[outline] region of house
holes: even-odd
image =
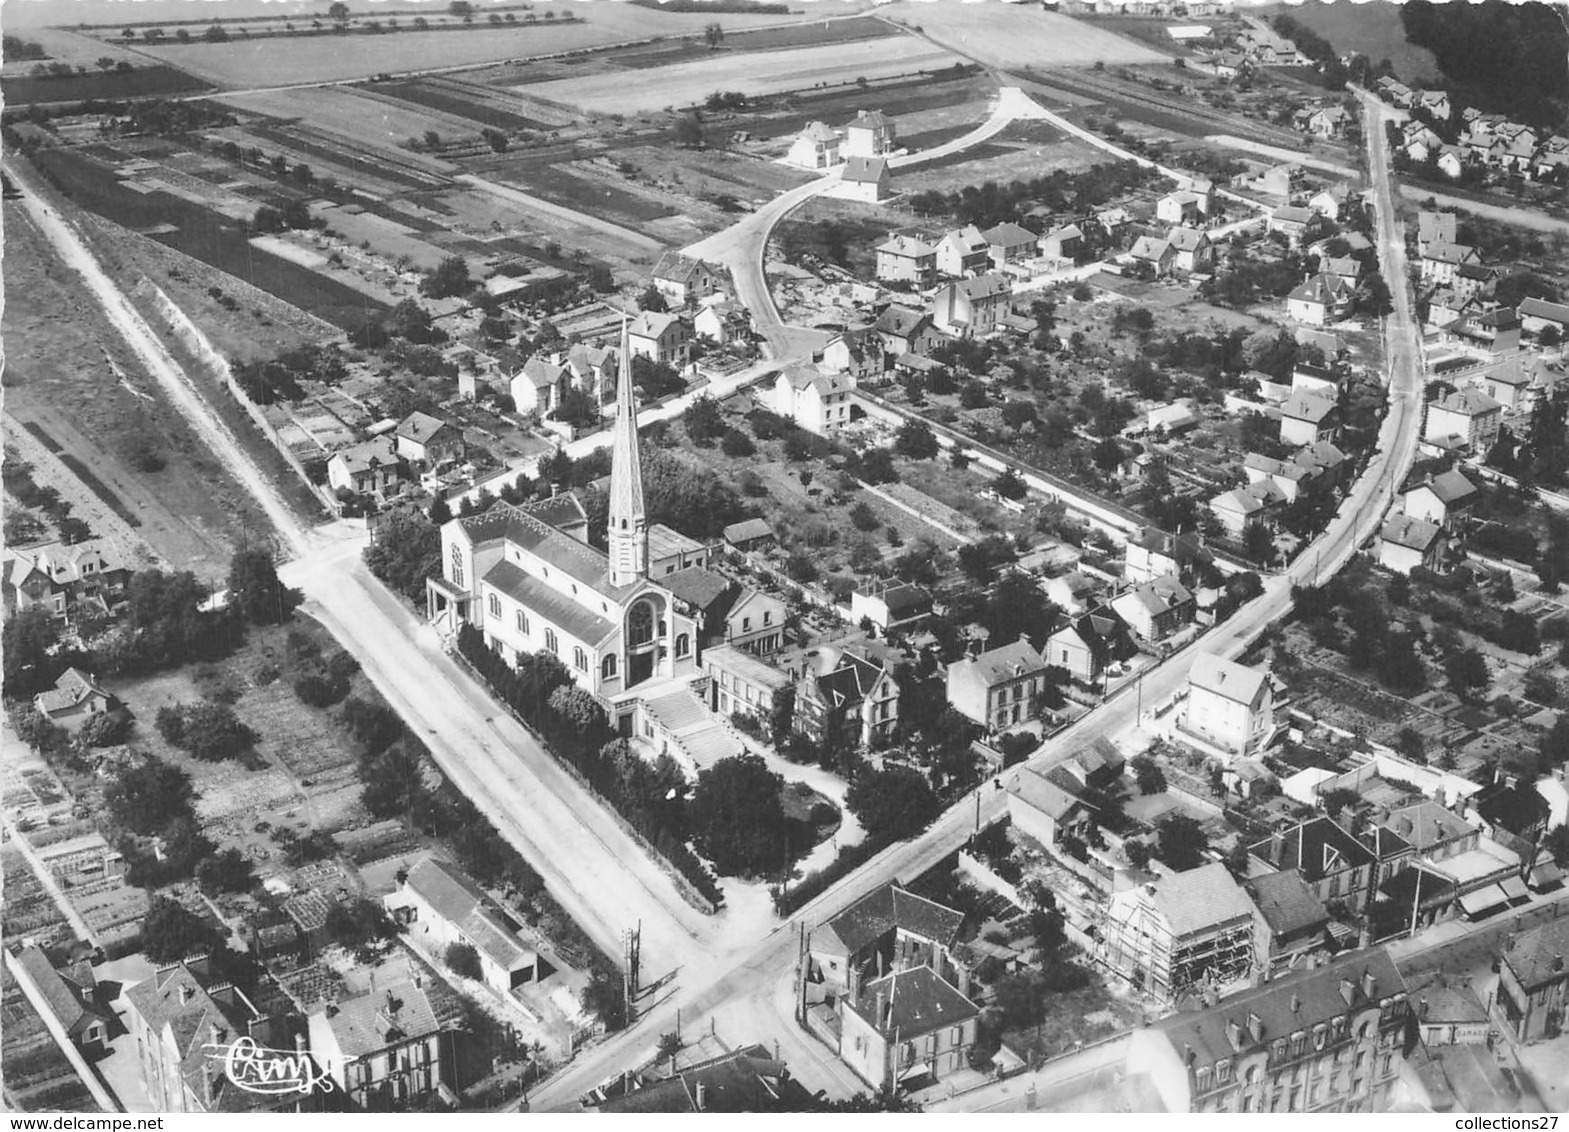
[[[1442,287],[1433,291],[1428,301],[1427,325],[1436,328],[1453,328],[1464,319],[1474,316],[1478,309],[1478,302],[1474,297],[1463,294],[1451,287]]]
[[[1246,977],[1254,969],[1255,907],[1223,863],[1215,862],[1113,893],[1101,927],[1102,936],[1097,955],[1109,969],[1137,989],[1172,1004],[1192,988],[1229,983]]]
[[[677,1068],[666,1077],[650,1077],[665,1067],[663,1060],[644,1075],[624,1078],[622,1092],[613,1092],[594,1108],[597,1112],[609,1114],[799,1112],[804,1089],[792,1080],[784,1062],[763,1046],[755,1044],[688,1067]]]
[[[1287,1113],[1378,1112],[1394,1106],[1409,1006],[1405,985],[1386,949],[1354,952],[1320,967],[1293,973],[1191,1011],[1178,1012],[1133,1034],[1128,1063],[1142,1067],[1166,1112]]]
[[[1248,878],[1244,884],[1257,910],[1257,956],[1266,974],[1273,977],[1300,966],[1311,956],[1327,947],[1326,932],[1330,917],[1322,902],[1293,868]]]
[[[741,587],[734,601],[725,612],[722,623],[722,642],[758,656],[767,656],[779,651],[785,645],[784,628],[788,608],[783,600],[771,594],[748,587]]]
[[[846,125],[840,151],[843,158],[883,158],[892,153],[896,145],[896,139],[894,125],[881,110],[869,111],[862,110]]]
[[[1288,317],[1312,326],[1321,326],[1348,316],[1354,307],[1354,286],[1335,275],[1321,273],[1308,279],[1287,294],[1286,311]]]
[[[1380,531],[1379,564],[1397,573],[1409,575],[1417,567],[1432,571],[1438,571],[1444,547],[1442,527],[1409,515],[1398,514],[1387,517]]]
[[[1193,594],[1174,577],[1168,575],[1142,584],[1111,600],[1110,607],[1143,644],[1158,644],[1193,622],[1196,607]]]
[[[1551,398],[1563,379],[1563,370],[1559,364],[1549,361],[1538,353],[1521,351],[1479,363],[1465,358],[1466,368],[1446,369],[1443,374],[1445,380],[1458,387],[1475,389],[1498,402],[1505,414],[1529,411],[1542,400]]]
[[[850,619],[855,622],[867,621],[878,631],[885,635],[914,626],[930,616],[932,609],[931,595],[921,587],[906,583],[895,583],[865,591],[857,588],[851,595]]]
[[[1370,850],[1330,818],[1320,815],[1248,846],[1250,853],[1264,865],[1275,871],[1294,870],[1331,912],[1342,908],[1352,915],[1364,912],[1370,899],[1375,858]]]
[[[1055,261],[1075,261],[1085,247],[1083,230],[1075,223],[1051,229],[1042,235],[1038,242],[1039,253],[1044,258]]]
[[[1569,337],[1569,305],[1551,302],[1534,297],[1524,298],[1517,309],[1522,329],[1527,333],[1538,335],[1549,328],[1555,330],[1561,341]]]
[[[1451,393],[1439,400],[1428,403],[1422,439],[1432,442],[1452,440],[1480,457],[1489,454],[1497,442],[1501,425],[1502,406],[1492,398],[1476,389],[1462,389]]]
[[[396,890],[381,899],[390,916],[426,954],[442,957],[452,945],[468,945],[478,956],[482,981],[499,994],[509,996],[514,988],[546,978],[555,969],[519,937],[519,923],[501,908],[461,871],[432,857],[425,857],[409,869]]]
[[[844,197],[867,203],[876,203],[886,199],[889,194],[890,177],[888,161],[884,157],[850,156],[846,161],[840,175]]]
[[[57,618],[68,618],[77,604],[85,602],[105,611],[124,594],[131,572],[114,540],[105,537],[92,537],[69,543],[56,541],[4,547],[0,552],[0,590],[7,613],[40,606]]]
[[[1136,240],[1130,252],[1133,261],[1150,265],[1156,278],[1161,278],[1170,273],[1176,258],[1176,253],[1169,241],[1145,234]]]
[[[1353,292],[1361,280],[1364,268],[1361,260],[1351,255],[1337,257],[1325,255],[1320,264],[1321,275],[1337,280],[1346,285]]]
[[[829,370],[848,373],[858,382],[882,374],[886,368],[882,342],[875,334],[866,329],[855,329],[834,334],[813,359]]]
[[[770,721],[775,707],[776,697],[793,685],[788,675],[749,652],[727,645],[719,645],[704,649],[700,662],[704,671],[710,676],[708,709],[726,717],[747,715],[764,722]]]
[[[878,316],[873,325],[873,330],[888,355],[898,357],[908,353],[924,357],[935,344],[944,339],[933,325],[928,314],[897,304],[890,304]]]
[[[1012,828],[1049,848],[1057,846],[1064,836],[1081,836],[1093,825],[1093,807],[1052,781],[1044,774],[1024,766],[1016,769],[1006,784],[1009,819]]]
[[[1339,418],[1338,404],[1333,399],[1308,393],[1295,393],[1281,405],[1280,440],[1287,445],[1304,446],[1332,440],[1338,428]]]
[[[1414,94],[1409,88],[1391,76],[1386,75],[1381,77],[1375,82],[1374,91],[1383,100],[1405,108],[1410,108]]]
[[[1273,690],[1268,672],[1235,663],[1207,653],[1202,653],[1193,660],[1188,679],[1188,695],[1179,723],[1180,730],[1234,756],[1256,755],[1274,735]]]
[[[737,551],[744,553],[762,550],[777,543],[777,538],[768,522],[760,518],[754,518],[727,525],[724,529],[723,536],[726,545]]]
[[[1448,121],[1451,116],[1452,108],[1447,92],[1441,91],[1421,91],[1417,95],[1413,108],[1422,110],[1439,121]]]
[[[1280,205],[1272,211],[1267,223],[1268,233],[1285,235],[1291,247],[1295,248],[1312,242],[1320,237],[1324,230],[1324,221],[1321,215],[1309,208],[1295,205]]]
[[[1111,742],[1103,738],[1080,748],[1050,773],[1061,783],[1066,781],[1075,791],[1082,790],[1104,791],[1115,787],[1122,775],[1126,761],[1120,750]]]
[[[1449,531],[1453,531],[1464,527],[1479,496],[1478,488],[1458,470],[1452,469],[1437,476],[1431,475],[1402,495],[1402,513]]]
[[[1136,538],[1130,538],[1125,545],[1123,575],[1131,583],[1143,583],[1168,574],[1174,575],[1185,584],[1192,585],[1198,580],[1197,575],[1213,568],[1214,557],[1205,547],[1201,536],[1190,534],[1174,535],[1155,528],[1144,528]]]
[[[1536,926],[1515,936],[1507,937],[1501,957],[1497,998],[1498,1009],[1516,1041],[1531,1042],[1557,1037],[1564,1031],[1566,1014],[1569,1010],[1569,970],[1564,961],[1569,952],[1569,918],[1559,918]]]
[[[936,274],[937,248],[931,244],[912,236],[896,234],[876,249],[875,278],[884,283],[908,283],[920,290],[930,286]]]
[[[1418,249],[1419,253],[1434,245],[1452,245],[1457,243],[1457,217],[1455,213],[1423,210],[1418,215]]]
[[[1107,607],[1103,606],[1082,616],[1072,619],[1048,639],[1044,657],[1048,665],[1064,669],[1075,680],[1088,685],[1098,679],[1108,666],[1129,658],[1136,652],[1123,621]]]
[[[1335,473],[1345,457],[1334,446],[1326,443],[1296,450],[1289,460],[1280,460],[1249,452],[1244,459],[1244,471],[1250,486],[1267,482],[1275,488],[1286,503],[1292,503],[1303,494],[1329,489],[1336,477]],[[1321,450],[1331,467],[1322,462],[1314,450]],[[1329,457],[1332,452],[1337,459]]]
[[[1240,539],[1250,524],[1265,522],[1274,511],[1288,500],[1285,493],[1270,477],[1221,493],[1207,502],[1208,509],[1230,537]]]
[[[1186,190],[1179,190],[1161,197],[1156,201],[1155,216],[1157,221],[1171,225],[1184,225],[1197,221],[1203,217],[1206,211],[1207,198],[1201,194]]]
[[[1475,248],[1468,245],[1449,243],[1432,243],[1419,251],[1419,276],[1422,283],[1428,286],[1448,285],[1453,283],[1460,267],[1465,264],[1476,264],[1482,262]]]
[[[925,966],[940,975],[960,977],[953,955],[965,917],[961,912],[908,892],[896,883],[883,884],[808,933],[806,962],[802,969],[803,997],[809,1005],[857,1000],[868,982],[888,971]]]
[[[852,420],[851,395],[855,387],[853,377],[844,373],[824,373],[812,362],[796,362],[781,370],[775,382],[773,403],[777,413],[816,435],[832,436]]]
[[[921,966],[891,973],[868,983],[855,1001],[847,1000],[841,1015],[843,1028],[839,1046],[840,1057],[870,1086],[880,1092],[928,1086],[969,1067],[969,1051],[974,1045],[981,1008],[929,967]]]
[[[529,358],[522,368],[511,378],[510,391],[515,411],[521,415],[533,413],[544,416],[554,412],[560,405],[563,394],[571,385],[571,378],[567,368],[542,356],[537,355]]]
[[[1270,167],[1252,177],[1249,183],[1256,190],[1266,195],[1289,198],[1303,187],[1307,173],[1300,164],[1288,163]]]
[[[335,491],[388,497],[395,493],[408,479],[405,464],[398,454],[394,437],[379,436],[334,453],[327,466],[328,485]]]
[[[897,726],[899,690],[890,670],[870,657],[849,648],[823,647],[807,659],[805,671],[797,684],[794,729],[819,747],[831,748],[843,742],[853,749],[873,746],[889,739]]]
[[[727,301],[704,303],[693,317],[692,323],[694,337],[706,339],[719,346],[728,346],[749,343],[752,338],[752,320],[749,312],[743,304]]]
[[[436,468],[450,462],[461,461],[465,456],[466,446],[459,426],[436,418],[421,411],[415,411],[401,421],[394,431],[397,455],[411,464],[428,468]]]
[[[1132,217],[1126,209],[1120,208],[1107,208],[1096,211],[1094,215],[1095,222],[1102,230],[1108,239],[1116,240],[1132,221]]]
[[[68,731],[74,732],[91,718],[109,712],[114,704],[114,697],[99,685],[93,676],[75,667],[70,667],[57,678],[53,687],[33,696],[33,707],[45,720]]]
[[[997,272],[988,272],[981,275],[944,284],[931,298],[928,308],[934,328],[949,337],[980,338],[993,334],[1008,311],[1013,290],[1007,276]]]
[[[308,1019],[311,1052],[350,1104],[360,1109],[378,1111],[420,1103],[436,1094],[450,1070],[444,1063],[444,1031],[418,978],[335,1002],[329,1002],[312,1012]]]
[[[937,243],[935,251],[937,271],[949,277],[960,278],[986,271],[990,265],[990,249],[985,237],[973,224],[947,232]]]
[[[988,245],[988,252],[993,269],[1001,269],[1010,264],[1020,263],[1035,257],[1037,250],[1037,236],[1016,223],[1004,222],[981,232]]]
[[[692,306],[721,288],[721,270],[703,261],[672,251],[666,251],[657,262],[652,273],[653,286],[673,310]]]
[[[1470,162],[1469,156],[1463,148],[1453,145],[1445,144],[1440,146],[1437,161],[1438,170],[1453,181],[1461,178]]]
[[[1341,104],[1332,104],[1311,110],[1301,124],[1310,135],[1322,139],[1336,139],[1343,136],[1348,126],[1354,119],[1350,112]]]
[[[1443,337],[1445,342],[1454,342],[1495,357],[1505,356],[1519,350],[1521,333],[1519,316],[1513,309],[1494,305],[1478,303],[1446,328]]]
[[[1033,719],[1038,712],[1040,695],[1045,685],[1046,662],[1022,634],[1019,640],[957,661],[949,666],[946,678],[947,699],[950,705],[961,714],[989,731],[1002,731],[1013,725]]]
[[[827,170],[841,162],[841,142],[838,133],[821,121],[813,121],[808,124],[793,141],[786,157],[788,163],[798,167],[813,170]]]
[[[157,968],[151,976],[124,990],[127,1028],[134,1039],[142,1087],[155,1112],[216,1113],[299,1110],[307,1099],[298,1092],[267,1094],[254,1091],[229,1078],[226,1058],[213,1057],[207,1046],[226,1048],[238,1039],[249,1038],[266,1052],[258,1054],[262,1061],[294,1061],[286,1078],[300,1080],[302,1067],[314,1077],[317,1069],[309,1060],[318,1052],[305,1053],[282,1021],[263,1014],[241,990],[217,975],[209,956],[195,956]],[[260,1064],[251,1068],[257,1073],[274,1068]]]
[[[1481,1045],[1488,1042],[1491,1020],[1487,1010],[1469,984],[1470,980],[1452,981],[1448,976],[1440,975],[1431,984],[1411,988],[1411,1005],[1422,1044],[1430,1049],[1453,1045]]]
[[[1168,234],[1167,240],[1173,252],[1173,266],[1175,270],[1187,273],[1204,273],[1212,269],[1214,262],[1214,247],[1207,233],[1202,230],[1188,227],[1173,227]]]
[[[625,332],[626,347],[633,357],[644,357],[654,362],[680,370],[687,364],[692,333],[691,325],[679,315],[667,312],[642,311],[628,325]]]
[[[42,949],[35,945],[25,944],[15,954],[16,962],[38,993],[50,1015],[76,1048],[89,1055],[107,1052],[109,1027],[114,1015],[96,1001],[96,981],[89,963],[83,960],[63,971],[55,969]]]
[[[1098,599],[1102,586],[1097,580],[1079,570],[1072,570],[1044,580],[1039,586],[1052,603],[1073,617],[1086,612]]]
[[[592,396],[597,405],[614,399],[615,380],[619,364],[617,352],[612,346],[593,346],[579,341],[571,345],[567,351],[556,359],[566,370],[571,386]],[[725,309],[729,304],[713,303],[715,309]]]

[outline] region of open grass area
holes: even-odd
[[[73,201],[105,218],[130,229],[155,229],[154,238],[347,330],[385,313],[387,307],[348,287],[283,258],[253,247],[239,225],[207,208],[163,192],[138,193],[118,180],[111,169],[75,151],[56,148],[39,150],[38,163],[69,187]]]
[[[85,74],[57,77],[6,76],[0,83],[5,102],[10,105],[103,99],[107,100],[194,93],[209,88],[209,84],[168,65],[140,65],[130,72],[92,70]]]
[[[1375,64],[1386,58],[1392,62],[1396,74],[1407,84],[1435,78],[1440,74],[1431,51],[1406,41],[1398,3],[1326,3],[1321,0],[1310,0],[1303,4],[1273,5],[1257,13],[1267,19],[1284,12],[1325,39],[1339,52],[1358,51],[1368,56]]]

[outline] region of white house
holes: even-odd
[[[1452,469],[1437,476],[1430,476],[1402,495],[1402,513],[1452,531],[1464,523],[1479,495],[1478,488],[1457,469]]]
[[[504,996],[514,988],[540,979],[555,970],[519,937],[514,921],[464,874],[432,857],[425,858],[410,868],[397,890],[383,897],[383,904],[391,916],[426,953],[442,958],[450,945],[463,944],[473,948],[479,960],[482,981]]]
[[[722,276],[719,270],[706,262],[674,252],[665,252],[656,264],[652,274],[652,281],[655,288],[672,308],[690,307],[719,289]]]
[[[937,248],[930,243],[910,235],[899,234],[892,236],[876,249],[875,277],[882,282],[911,284],[918,288],[925,288],[931,284],[937,270]]]
[[[865,620],[884,634],[917,624],[932,614],[932,597],[926,590],[913,584],[897,583],[866,590],[856,589],[851,596],[851,620],[857,622]]]
[[[1303,282],[1287,295],[1286,308],[1288,317],[1312,326],[1322,326],[1350,314],[1354,301],[1354,289],[1339,277],[1320,273]]]
[[[775,411],[808,431],[820,436],[832,436],[851,421],[850,395],[855,387],[854,377],[846,373],[822,373],[814,363],[804,362],[790,365],[780,372],[775,382],[774,397]]]
[[[1268,741],[1274,732],[1273,691],[1268,673],[1204,653],[1195,658],[1189,674],[1189,692],[1180,721],[1181,730],[1234,756],[1255,755]]]
[[[845,163],[840,177],[844,197],[866,203],[878,203],[889,195],[890,176],[887,158],[879,157],[851,156]]]
[[[1000,320],[1008,313],[1012,290],[1008,277],[996,272],[991,272],[971,278],[959,280],[943,285],[931,299],[929,309],[934,326],[941,332],[952,337],[975,338],[985,337],[997,330]]]
[[[846,125],[840,149],[841,156],[847,159],[856,157],[869,158],[881,158],[891,153],[896,145],[895,129],[892,123],[880,110],[868,111],[858,111],[856,118]]]
[[[1478,390],[1468,388],[1456,391],[1441,399],[1428,404],[1422,439],[1431,442],[1459,442],[1475,454],[1485,456],[1497,442],[1501,425],[1502,407],[1497,401]]]
[[[1283,443],[1295,446],[1311,445],[1326,440],[1331,440],[1338,424],[1338,406],[1333,398],[1304,392],[1294,394],[1281,405],[1280,438]]]
[[[537,413],[542,416],[553,411],[559,406],[562,394],[570,385],[569,375],[564,367],[540,356],[533,356],[510,381],[510,391],[516,412],[520,414]]]
[[[641,356],[679,370],[684,367],[687,361],[692,332],[691,326],[685,319],[673,313],[642,311],[627,327],[628,350],[632,357]]]
[[[961,278],[986,271],[990,262],[989,245],[979,229],[972,224],[947,232],[937,244],[935,251],[937,271],[947,276]]]
[[[1175,227],[1168,233],[1167,241],[1173,250],[1173,269],[1186,273],[1203,273],[1212,269],[1214,258],[1214,249],[1207,232],[1189,227]]]
[[[1408,575],[1418,566],[1432,571],[1437,569],[1442,549],[1442,532],[1439,526],[1409,515],[1395,514],[1387,518],[1380,532],[1379,561],[1382,566],[1395,572]]]
[[[805,127],[793,142],[786,158],[788,163],[803,168],[815,170],[828,169],[840,163],[841,143],[839,135],[822,121],[813,121]]]

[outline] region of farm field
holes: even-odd
[[[25,421],[39,446],[80,463],[137,522],[135,535],[166,561],[209,578],[222,577],[234,547],[269,530],[266,521],[171,407],[161,401],[156,383],[143,376],[138,363],[97,310],[84,299],[71,274],[55,264],[42,238],[20,209],[8,204],[5,210],[7,243],[4,336],[13,345],[5,379],[7,426]],[[164,462],[156,472],[139,470],[149,455]]]
[[[407,147],[407,139],[433,132],[448,140],[476,137],[480,126],[475,122],[400,100],[381,98],[348,88],[328,87],[321,88],[242,93],[219,96],[216,101],[239,110],[283,120],[300,119],[315,130],[343,138],[354,147],[385,151],[395,156],[398,162],[439,173],[451,170],[452,165],[432,156],[414,152]]]
[[[958,61],[951,53],[914,38],[886,38],[821,46],[717,57],[641,70],[634,81],[624,73],[611,73],[530,85],[525,88],[531,95],[602,113],[638,113],[667,107],[700,104],[709,93],[721,90],[735,90],[751,96],[805,89],[821,84],[852,84],[858,78],[874,79],[919,71],[937,71]]]
[[[1396,74],[1407,83],[1436,78],[1440,75],[1431,51],[1406,41],[1398,5],[1386,3],[1327,3],[1310,0],[1306,4],[1274,5],[1257,11],[1258,16],[1267,19],[1284,12],[1325,39],[1339,52],[1354,50],[1364,53],[1375,63],[1387,58],[1392,62]]]
[[[1039,68],[1123,64],[1162,62],[1170,57],[1146,46],[1080,21],[1032,6],[998,3],[916,3],[900,0],[877,9],[881,17],[909,26],[919,26],[926,38],[985,65],[1002,68],[1033,66]]]
[[[238,224],[205,207],[161,191],[139,193],[118,181],[110,169],[76,151],[48,148],[38,152],[39,163],[71,186],[74,201],[125,228],[153,230],[154,238],[347,330],[385,312],[385,306],[350,288],[292,262],[252,247]]]
[[[85,74],[57,77],[6,76],[0,83],[6,104],[19,104],[79,101],[89,99],[118,99],[195,93],[210,88],[208,84],[171,66],[158,64],[141,66],[129,72],[92,70]]]
[[[125,61],[139,67],[147,66],[150,62],[147,57],[116,42],[104,40],[86,33],[66,28],[39,28],[17,29],[12,15],[20,10],[14,4],[6,16],[5,30],[42,47],[46,54],[45,62],[57,62],[96,69],[97,60],[106,56],[116,62]],[[27,75],[37,61],[20,58],[7,58],[0,68],[0,75],[6,80]],[[37,8],[47,11],[51,6],[41,3]]]
[[[987,142],[949,157],[899,170],[894,179],[894,186],[899,192],[909,193],[931,190],[952,191],[991,180],[1004,182],[1042,176],[1054,170],[1083,168],[1106,159],[1102,152],[1044,122],[1018,122],[1010,125]]]
[[[508,25],[457,32],[404,30],[376,38],[376,51],[345,51],[337,37],[270,38],[256,43],[168,44],[142,48],[145,53],[230,88],[361,79],[382,72],[430,71],[604,46],[662,35],[700,34],[716,17],[703,12],[685,13],[667,12],[612,0],[580,0],[572,9],[584,22],[561,24]],[[723,14],[718,20],[728,33],[749,28],[812,22],[817,13],[802,11],[788,15]]]

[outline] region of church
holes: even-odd
[[[442,527],[442,576],[427,579],[428,618],[444,634],[455,634],[465,622],[481,630],[488,645],[514,665],[521,654],[549,651],[565,664],[577,685],[599,697],[621,735],[642,739],[658,753],[669,753],[692,772],[741,750],[737,740],[703,708],[699,685],[708,681],[698,666],[699,626],[669,589],[650,578],[650,535],[643,494],[634,393],[623,326],[613,439],[606,553],[589,543],[587,515],[577,497],[569,493],[520,505],[498,502],[481,514],[453,519]],[[655,534],[681,537],[657,526]]]

